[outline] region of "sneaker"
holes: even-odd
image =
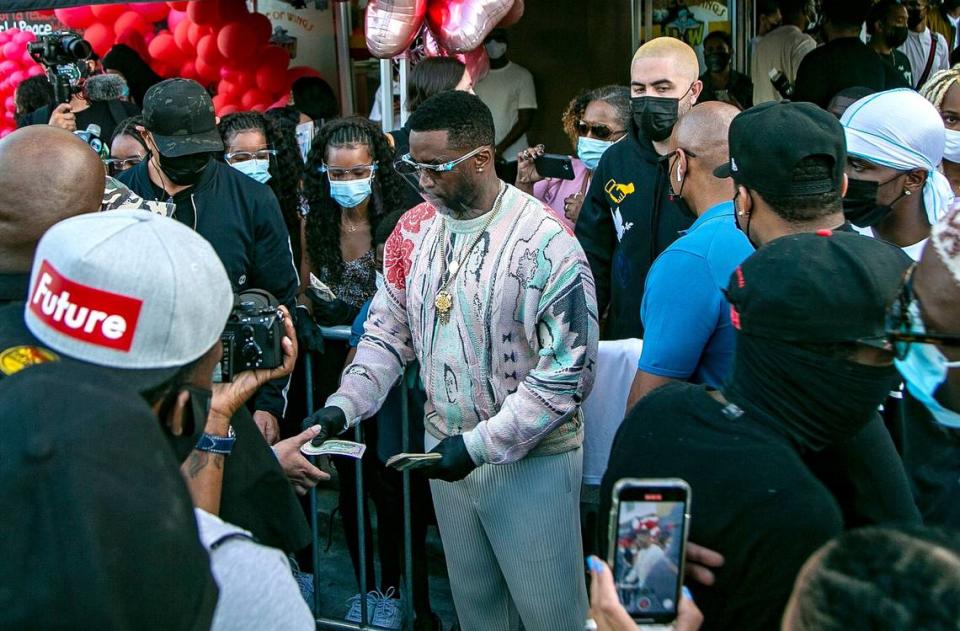
[[[400,600],[393,597],[394,595],[394,590],[391,586],[385,594],[377,593],[373,594],[375,604],[372,616],[372,625],[386,629],[401,630],[403,623],[403,613]]]
[[[348,612],[345,617],[346,622],[361,623],[361,594],[356,594],[347,601],[349,607]],[[374,600],[374,592],[369,592],[366,597],[367,613],[368,623],[373,614],[376,604]]]

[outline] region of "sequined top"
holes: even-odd
[[[372,249],[353,261],[344,263],[342,274],[339,282],[333,282],[325,268],[318,272],[314,272],[321,281],[328,285],[337,297],[352,306],[359,308],[376,293],[376,276],[375,253]]]

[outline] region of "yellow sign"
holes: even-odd
[[[45,363],[52,361],[58,361],[59,357],[49,350],[40,347],[23,345],[9,348],[0,353],[0,372],[8,376],[12,375],[29,366]]]

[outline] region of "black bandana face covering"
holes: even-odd
[[[174,184],[185,186],[196,184],[200,179],[211,157],[209,153],[201,153],[176,157],[168,157],[158,154],[158,160],[160,168],[165,176],[169,178]]]
[[[889,205],[882,205],[877,203],[878,189],[899,177],[900,173],[885,182],[880,183],[872,181],[848,178],[848,186],[846,195],[843,200],[843,209],[845,217],[856,226],[863,228],[871,227],[879,223],[893,211],[892,205],[906,195],[905,191]]]

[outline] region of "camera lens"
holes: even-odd
[[[70,34],[64,36],[61,40],[61,46],[66,54],[80,60],[84,60],[89,58],[93,51],[91,45],[81,37],[77,35]]]

